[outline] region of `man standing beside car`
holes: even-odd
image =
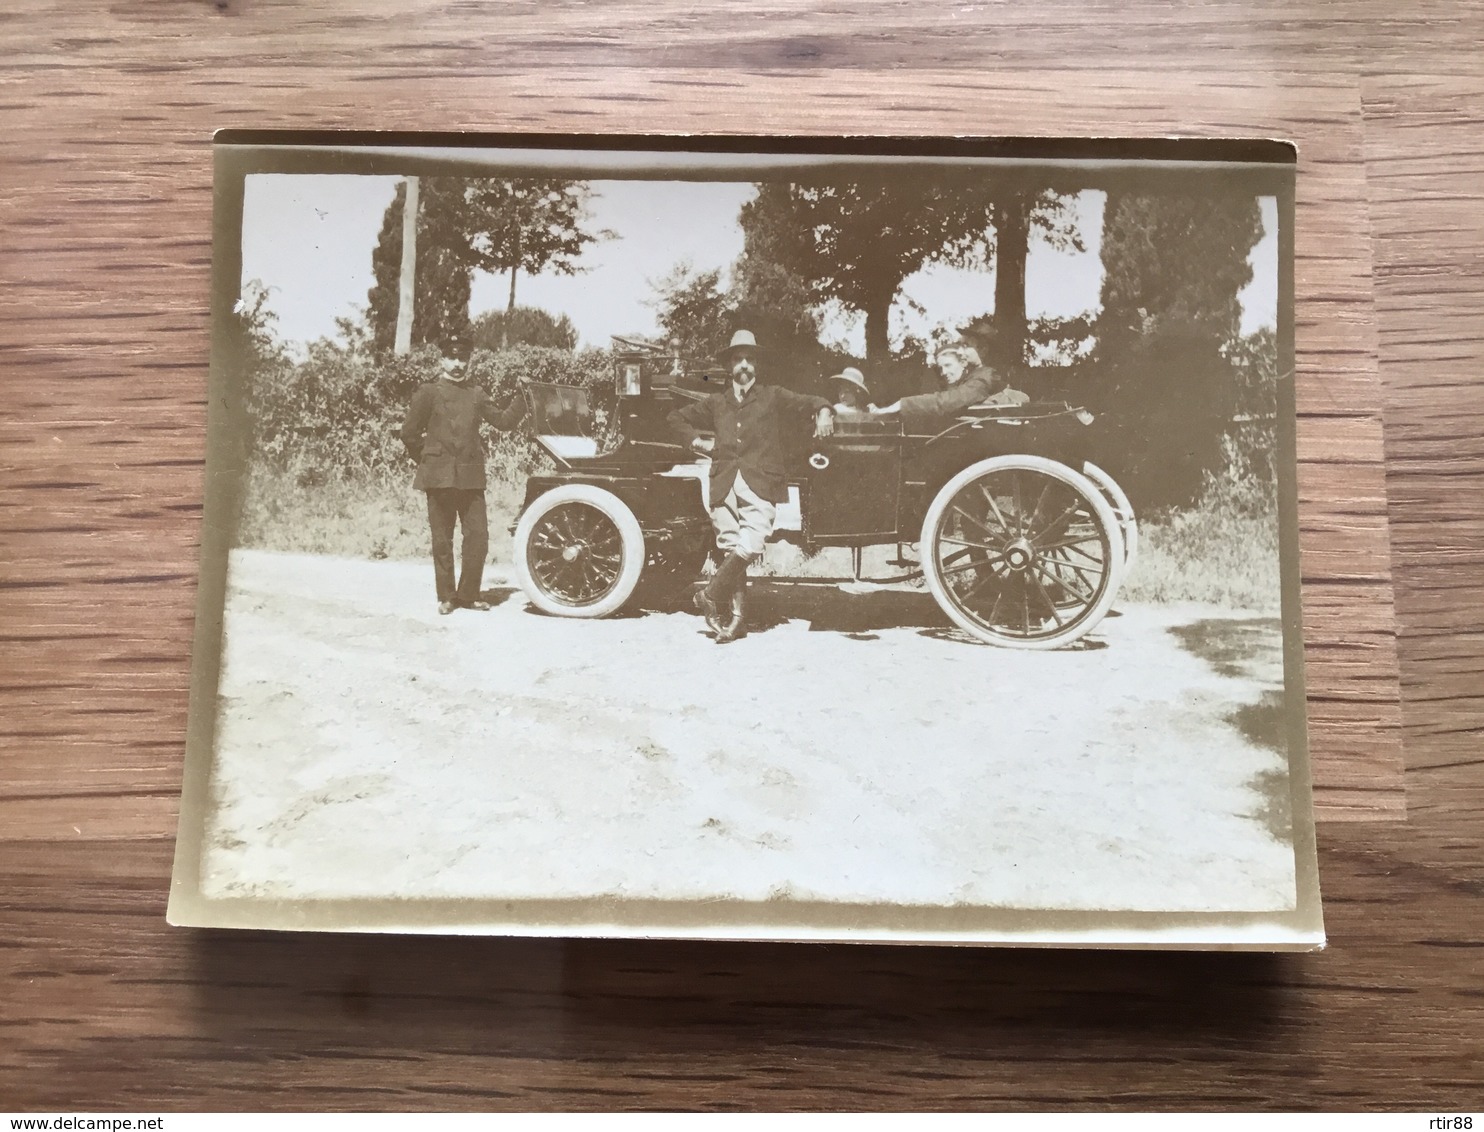
[[[740,633],[741,624],[722,625],[719,613],[745,585],[748,565],[761,555],[776,518],[776,506],[788,499],[786,481],[790,448],[790,419],[813,417],[816,437],[833,434],[834,413],[826,399],[804,395],[757,381],[760,349],[752,332],[739,329],[718,357],[732,378],[726,388],[670,414],[668,423],[694,451],[710,455],[709,498],[717,546],[726,556],[709,583],[695,597],[696,604],[723,643]],[[714,439],[703,438],[702,431],[711,431]]]
[[[480,429],[482,421],[501,429],[515,428],[525,413],[519,393],[498,411],[482,388],[468,379],[468,367],[458,359],[443,359],[441,379],[420,386],[413,398],[399,437],[418,466],[413,486],[426,493],[439,615],[447,615],[459,607],[484,612],[491,608],[481,597],[483,565],[489,548],[485,490],[485,451]],[[455,581],[453,539],[456,524],[462,527],[461,567]]]

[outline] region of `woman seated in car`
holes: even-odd
[[[938,350],[936,362],[948,386],[939,392],[906,397],[873,412],[879,415],[900,414],[909,432],[915,423],[924,423],[937,419],[950,418],[969,406],[983,403],[1017,405],[1028,401],[1026,395],[1010,388],[1006,382],[983,364],[976,350],[967,344],[955,343]]]
[[[875,406],[870,403],[870,393],[862,372],[856,367],[845,367],[842,371],[829,379],[834,400],[834,408],[838,414],[844,412],[864,413],[874,410]]]

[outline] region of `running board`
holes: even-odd
[[[827,577],[811,577],[761,574],[752,576],[754,581],[768,583],[785,583],[791,585],[835,586],[857,584],[880,586],[890,586],[923,578],[921,569],[897,575],[879,578]]]

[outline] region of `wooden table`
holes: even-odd
[[[723,12],[670,2],[459,5],[445,0],[203,3],[120,0],[106,7],[13,0],[0,23],[4,189],[0,196],[0,636],[6,645],[0,716],[0,1109],[414,1108],[1393,1107],[1448,1112],[1484,1096],[1482,836],[1484,417],[1475,374],[1484,351],[1482,8],[1476,4],[1347,2],[1310,8],[1272,0],[1205,6],[1055,2],[931,7],[888,2],[746,3]],[[1294,957],[244,935],[168,930],[163,920],[181,765],[202,485],[210,216],[210,130],[225,126],[665,132],[1286,134],[1300,142],[1298,313],[1306,614],[1328,952]]]

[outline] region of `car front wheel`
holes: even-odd
[[[519,584],[534,607],[546,613],[564,617],[599,618],[613,614],[629,600],[639,582],[646,556],[643,532],[631,509],[614,493],[591,485],[566,483],[536,498],[521,516],[514,533],[514,565]]]

